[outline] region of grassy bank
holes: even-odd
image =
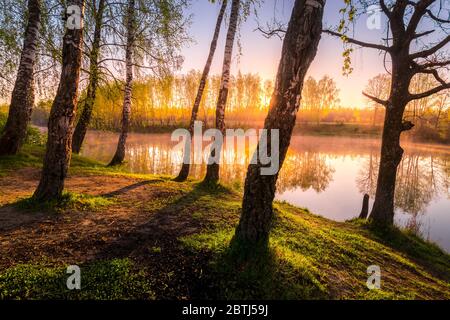
[[[450,299],[450,256],[434,245],[399,229],[378,230],[359,220],[342,223],[331,221],[285,203],[275,203],[276,216],[269,249],[244,262],[231,255],[229,244],[240,215],[241,193],[226,186],[210,189],[194,181],[178,184],[168,177],[130,174],[120,168],[109,169],[94,161],[74,156],[66,186],[67,192],[60,202],[39,204],[29,199],[38,182],[43,148],[38,146],[26,146],[20,156],[0,158],[0,298],[5,299],[262,299]],[[66,286],[67,265],[79,265],[82,271],[82,291],[69,291]],[[366,285],[367,267],[376,264],[381,267],[381,290],[369,290]]]
[[[313,124],[303,123],[301,124],[297,124],[295,128],[295,133],[300,134],[308,135],[331,136],[346,136],[369,137],[381,137],[382,127],[378,126],[367,125],[357,124]]]

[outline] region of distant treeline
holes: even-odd
[[[379,135],[384,121],[384,108],[368,103],[366,108],[342,107],[338,99],[339,92],[333,79],[326,76],[318,81],[311,77],[305,81],[302,103],[297,119],[297,131],[301,133],[351,135]],[[187,74],[178,76],[168,76],[164,78],[149,77],[134,83],[131,125],[133,131],[142,132],[162,132],[187,126],[190,116],[201,74],[197,71],[192,71]],[[240,74],[232,76],[226,114],[226,122],[229,127],[240,128],[261,127],[267,114],[274,85],[272,81],[263,79],[257,74]],[[442,142],[450,142],[449,113],[444,100],[440,96],[433,99],[420,100],[409,106],[406,115],[417,126],[408,135],[416,140]],[[120,129],[123,96],[122,86],[118,81],[99,86],[91,123],[92,129],[116,131]],[[220,75],[213,75],[208,79],[198,118],[210,127],[214,125],[216,104],[220,83]],[[52,101],[40,101],[33,111],[32,120],[34,124],[42,126],[46,125]],[[83,107],[85,93],[80,98],[79,111]],[[382,78],[378,77],[371,80],[380,82]],[[8,107],[2,106],[4,113]]]

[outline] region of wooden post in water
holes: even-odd
[[[367,219],[368,215],[369,207],[369,198],[370,198],[368,194],[365,194],[363,199],[363,203],[361,212],[359,216],[360,219]]]

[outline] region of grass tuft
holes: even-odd
[[[97,211],[115,203],[114,199],[110,198],[80,194],[69,192],[65,192],[60,199],[44,202],[37,200],[33,197],[27,198],[17,201],[14,205],[22,210],[37,211],[48,211],[56,213],[63,213],[70,210],[87,211]]]
[[[80,266],[81,272],[81,290],[69,290],[67,287],[67,281],[71,274],[66,273],[66,266],[54,265],[42,262],[38,263],[20,264],[8,269],[0,274],[0,300],[46,299],[91,300],[112,300],[135,299],[154,299],[154,295],[151,289],[151,285],[146,276],[144,271],[137,271],[132,261],[128,259],[112,259],[114,260],[100,261]]]

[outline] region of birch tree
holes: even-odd
[[[41,0],[28,0],[28,20],[25,32],[22,52],[18,69],[17,76],[12,94],[8,117],[6,125],[0,138],[0,155],[12,155],[17,153],[25,139],[28,125],[30,120],[32,109],[35,102],[34,81],[34,75],[37,57],[39,32],[41,20]]]
[[[215,53],[223,19],[227,6],[228,0],[222,0],[221,8],[217,19],[214,33],[210,48],[209,54],[203,71],[197,93],[193,107],[189,127],[189,131],[190,135],[186,141],[185,153],[184,158],[183,164],[179,174],[175,180],[181,182],[186,180],[189,174],[190,166],[190,160],[191,156],[190,152],[191,139],[194,133],[194,126],[197,119],[198,114],[200,105],[202,100],[206,84],[209,74],[211,66]]]
[[[133,98],[132,94],[133,82],[138,72],[144,75],[148,71],[163,78],[168,76],[171,72],[180,68],[183,60],[178,53],[182,44],[189,40],[185,33],[188,20],[182,13],[188,3],[184,0],[166,0],[162,1],[142,0],[127,0],[126,5],[126,10],[119,9],[118,15],[126,11],[123,22],[124,32],[116,27],[110,27],[119,39],[116,46],[125,48],[125,61],[116,58],[113,53],[102,61],[113,61],[125,64],[125,72],[124,95],[121,126],[121,130],[116,151],[109,165],[111,166],[120,165],[125,160],[126,150],[126,142],[129,132]]]
[[[135,0],[128,0],[128,6],[126,20],[127,39],[126,44],[126,75],[123,106],[122,117],[122,127],[116,151],[114,156],[109,165],[110,166],[121,164],[125,158],[125,148],[127,136],[128,136],[131,108],[133,74],[134,54],[134,49],[136,33],[136,15]]]
[[[62,58],[62,70],[57,93],[52,106],[48,126],[48,136],[41,178],[38,186],[34,194],[34,198],[41,201],[46,201],[60,198],[62,195],[69,165],[70,165],[73,127],[79,94],[78,90],[80,77],[83,45],[83,17],[85,0],[71,0],[67,2],[67,8],[71,8],[72,12],[66,12],[66,17],[67,25],[63,41]]]
[[[240,0],[232,0],[232,4],[230,18],[229,26],[226,39],[222,73],[219,94],[216,109],[216,127],[225,137],[225,109],[227,102],[229,90],[231,67],[231,63],[238,22],[241,2]],[[207,172],[204,181],[207,183],[217,183],[219,180],[219,173],[220,167],[216,160],[214,163],[209,163],[207,167]],[[221,153],[221,145],[211,151],[211,159],[221,157],[216,152]]]
[[[96,96],[96,94],[99,83],[100,70],[99,65],[100,51],[102,43],[102,31],[104,24],[105,9],[106,5],[106,0],[99,0],[98,5],[96,0],[92,0],[92,13],[94,24],[94,31],[92,43],[89,54],[89,82],[87,88],[86,97],[80,117],[74,132],[72,144],[72,151],[75,153],[79,153],[81,149],[91,118]]]
[[[279,130],[279,168],[283,165],[289,147],[297,113],[299,109],[303,84],[306,74],[316,54],[322,31],[322,22],[325,0],[296,0],[285,36],[283,46],[281,59],[278,70],[275,87],[271,102],[269,113],[265,121],[264,129],[268,130],[267,150],[271,150],[271,137],[273,129]],[[251,250],[258,245],[267,246],[273,218],[273,203],[279,171],[272,175],[262,175],[261,170],[264,166],[258,156],[258,164],[249,164],[245,185],[241,218],[235,234],[234,240]],[[256,153],[260,150],[262,144],[260,140]]]

